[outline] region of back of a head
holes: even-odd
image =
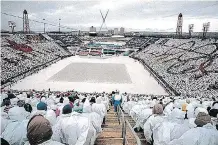
[[[65,98],[61,97],[59,102],[62,103],[63,103],[64,99]]]
[[[84,103],[86,100],[86,98],[83,98],[81,102]]]
[[[32,111],[33,110],[31,105],[27,103],[24,105],[24,107],[26,111],[31,113]]]
[[[163,106],[160,104],[156,104],[155,106],[154,104],[153,110],[153,114],[159,114],[159,115],[163,114]]]
[[[90,103],[96,103],[96,101],[95,97],[92,97],[90,101]]]
[[[25,101],[24,100],[20,100],[17,102],[17,106],[22,107],[25,105]]]
[[[204,112],[199,112],[195,120],[195,124],[199,127],[201,127],[207,124],[207,123],[211,123],[211,117],[207,114]]]
[[[45,110],[46,112],[47,108],[47,104],[43,102],[39,102],[37,105],[37,110]]]
[[[62,110],[62,114],[68,114],[72,113],[72,107],[68,104],[64,106]]]
[[[8,106],[11,104],[10,99],[5,99],[4,102],[5,105]]]
[[[49,121],[42,116],[40,115],[35,115],[37,116],[33,116],[29,121],[27,127],[27,137],[30,144],[31,145],[37,145],[42,143],[48,140],[50,140],[53,133],[52,130],[52,128]]]

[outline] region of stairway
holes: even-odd
[[[121,145],[123,144],[122,131],[122,124],[119,124],[118,118],[116,113],[113,111],[113,107],[110,107],[110,111],[108,112],[106,116],[106,120],[105,124],[102,129],[103,129],[102,133],[98,136],[95,142],[95,145]],[[127,127],[126,134],[126,135],[129,145],[136,145],[136,142],[133,135],[131,133],[129,129]]]

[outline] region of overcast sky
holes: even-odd
[[[218,1],[168,1],[146,0],[89,0],[87,1],[83,0],[81,1],[77,0],[72,2],[66,1],[43,1],[1,1],[1,11],[5,13],[11,14],[22,17],[22,13],[25,8],[29,14],[29,19],[37,20],[42,21],[43,17],[47,22],[58,26],[58,19],[61,18],[61,25],[71,27],[69,28],[88,30],[88,27],[93,26],[97,27],[97,28],[101,26],[102,20],[100,10],[105,14],[108,8],[110,10],[106,19],[106,25],[110,28],[119,27],[123,27],[129,29],[133,29],[151,31],[168,31],[172,32],[176,30],[176,25],[177,17],[180,12],[183,14],[183,31],[188,32],[188,24],[194,24],[194,31],[202,31],[202,24],[209,21],[211,23],[210,27],[210,31],[214,31],[218,32]],[[5,30],[9,30],[8,21],[13,21],[17,24],[16,30],[22,30],[22,19],[17,18],[1,14],[1,27]],[[30,21],[30,29],[34,31],[43,31],[43,24],[38,23]],[[58,27],[50,26],[46,25],[46,30],[58,30]]]

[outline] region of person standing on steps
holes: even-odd
[[[122,100],[122,96],[120,95],[118,91],[113,95],[112,93],[112,100],[114,107],[114,112],[117,112],[117,107],[121,105]]]

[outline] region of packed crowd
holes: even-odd
[[[145,138],[147,142],[153,145],[218,145],[218,101],[216,101],[218,98],[212,98],[202,97],[190,98],[184,99],[183,97],[169,96],[158,97],[148,96],[141,96],[128,98],[128,97],[124,95],[123,100],[121,105],[124,111],[130,115],[136,123],[134,127],[134,131],[143,131]]]
[[[197,39],[191,38],[193,39],[167,39],[161,38],[159,40],[133,55],[134,57],[139,59],[146,65],[150,67],[175,90],[183,95],[198,96],[210,96],[210,97],[218,95],[218,90],[216,87],[216,82],[218,79],[218,72],[217,68],[218,64],[218,41],[214,39],[209,39],[203,40]]]
[[[70,34],[55,34],[49,33],[48,36],[49,37],[51,38],[59,45],[64,49],[69,52],[73,55],[75,55],[76,52],[79,48],[82,42],[77,36],[74,36]]]
[[[19,91],[7,92],[3,91],[1,95],[2,104],[1,113],[1,140],[7,142],[11,145],[33,145],[37,144],[46,145],[56,144],[54,145],[64,144],[79,145],[77,144],[93,145],[97,137],[102,131],[102,127],[105,123],[106,115],[110,105],[114,105],[114,111],[116,112],[118,106],[121,106],[125,113],[129,114],[136,123],[134,127],[134,131],[143,131],[146,141],[151,144],[156,145],[218,145],[218,98],[199,97],[189,98],[178,96],[132,94],[124,93],[122,94],[117,91],[110,93],[83,93],[74,91],[62,92],[40,91],[31,90],[33,91],[23,92]]]
[[[26,75],[26,72],[30,73],[34,73],[32,72],[34,68],[45,64],[49,65],[51,61],[58,60],[62,57],[67,55],[69,54],[55,43],[53,42],[42,41],[38,42],[30,43],[25,39],[24,35],[16,34],[15,35],[11,35],[8,37],[1,37],[1,65],[2,69],[1,76],[1,84],[3,85],[9,82],[13,82],[16,81],[18,75]],[[8,42],[8,40],[12,41],[18,44],[24,44],[30,46],[32,49],[32,51],[27,53],[27,52],[17,50],[12,47]],[[33,37],[32,35],[31,38]]]
[[[61,144],[78,145],[93,145],[98,134],[102,132],[101,126],[105,123],[105,116],[109,107],[109,94],[105,93],[95,93],[91,94],[85,93],[78,93],[74,91],[62,92],[54,92],[46,91],[39,92],[35,91],[23,92],[16,91],[12,92],[2,92],[1,97],[2,102],[1,115],[1,138],[6,142],[11,145],[34,145],[38,144],[45,145],[57,145]]]
[[[61,46],[63,47],[74,46],[79,46],[82,41],[77,37],[70,34],[48,34],[50,37],[54,39],[56,43],[57,43]]]
[[[143,38],[137,37],[133,37],[133,38],[126,42],[125,47],[134,49],[138,49],[142,47],[146,44],[147,44],[147,41],[150,41],[148,40],[152,38],[144,37],[146,38],[142,37]]]

